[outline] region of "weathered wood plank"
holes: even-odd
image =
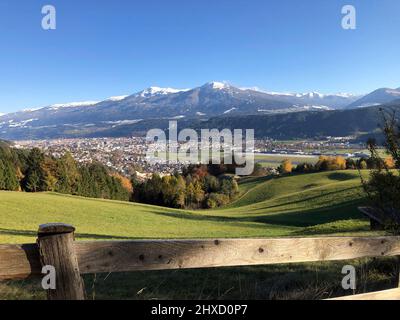
[[[83,280],[80,273],[78,262],[74,247],[74,234],[75,228],[69,225],[59,224],[47,224],[39,226],[38,237],[38,242],[40,257],[43,266],[48,265],[54,267],[56,274],[56,287],[52,289],[47,290],[48,300],[85,300],[85,292]]]
[[[353,295],[329,299],[326,300],[400,300],[400,289],[398,288],[394,288],[396,289],[393,289],[382,291],[367,293],[365,294]]]
[[[136,241],[109,241],[75,242],[74,246],[81,273],[112,272],[143,270],[153,270],[231,266],[259,265],[338,260],[347,260],[364,257],[389,256],[400,255],[400,237],[323,237],[319,238],[248,239],[192,240],[158,240]],[[29,245],[0,245],[0,279],[24,278],[34,275],[39,275],[41,270],[38,250],[35,244]]]
[[[400,255],[400,237],[390,237],[359,238],[351,237],[331,237],[329,238],[293,238],[271,239],[232,239],[210,240],[160,240],[138,241],[79,242],[75,243],[75,249],[78,259],[81,273],[133,271],[138,270],[156,270],[190,268],[203,268],[229,266],[243,266],[338,260],[345,260],[366,257]]]
[[[0,245],[0,280],[13,279],[22,279],[41,274],[41,267],[38,248],[36,244],[25,244],[23,245]]]

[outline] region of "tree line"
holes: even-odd
[[[129,179],[111,171],[106,167],[99,163],[85,164],[78,164],[68,152],[60,158],[56,158],[45,154],[40,150],[36,148],[30,150],[26,150],[11,148],[6,142],[0,142],[0,190],[35,192],[42,192],[47,191],[89,197],[119,200],[129,200],[131,195],[132,189]]]
[[[372,170],[386,168],[392,169],[395,168],[395,162],[392,156],[386,157],[385,159],[374,157],[364,158],[355,160],[351,158],[345,158],[341,156],[332,157],[330,156],[320,156],[318,162],[314,164],[310,163],[301,163],[296,166],[295,167],[289,159],[285,159],[281,164],[278,169],[279,173],[285,174],[293,172],[298,173],[309,173],[325,171],[346,170],[357,170],[355,169],[364,170]]]
[[[157,174],[153,174],[151,179],[144,181],[140,181],[134,178],[132,181],[134,190],[133,197],[134,201],[163,206],[178,208],[188,208],[192,209],[213,208],[225,205],[232,201],[237,195],[239,190],[238,185],[234,177],[235,165],[220,165],[210,164],[208,165],[191,165],[183,169],[183,173],[178,173],[161,177]]]

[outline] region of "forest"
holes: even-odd
[[[54,192],[89,197],[129,201],[132,189],[129,179],[109,170],[109,169],[100,163],[84,164],[78,164],[68,152],[64,154],[61,158],[56,158],[46,155],[38,149],[24,150],[12,148],[7,142],[0,142],[0,190],[35,192]]]
[[[177,208],[190,208],[194,209],[219,207],[230,202],[238,194],[238,185],[233,175],[236,165],[198,165],[185,167],[183,172],[161,177],[157,174],[153,174],[152,178],[144,181],[138,180],[136,176],[126,177],[99,163],[79,164],[67,151],[60,159],[50,156],[35,148],[28,150],[16,149],[6,142],[0,142],[0,190],[32,192],[54,192],[96,198],[139,202]]]

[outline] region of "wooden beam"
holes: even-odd
[[[25,244],[23,245],[0,245],[0,280],[15,279],[24,279],[33,276],[39,275],[41,272],[41,267],[38,248],[36,244]]]
[[[400,289],[398,288],[394,288],[396,289],[393,289],[382,291],[367,293],[365,294],[353,295],[329,299],[326,300],[400,300]]]
[[[209,240],[170,240],[87,242],[75,242],[75,248],[78,258],[81,273],[114,272],[144,270],[159,270],[189,268],[202,268],[277,264],[321,261],[346,260],[364,257],[389,256],[400,255],[400,237],[327,237],[325,238],[292,238],[270,239],[231,239]]]
[[[322,261],[347,260],[365,257],[390,256],[400,255],[400,237],[321,237],[318,238],[247,239],[191,240],[166,240],[74,242],[74,247],[81,273],[114,272],[144,270],[161,270],[185,268],[200,268],[293,263]],[[0,279],[7,279],[24,278],[40,274],[41,269],[37,245],[30,245],[0,245]]]

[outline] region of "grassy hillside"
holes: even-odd
[[[47,193],[37,194],[0,192],[0,243],[35,242],[37,225],[46,222],[66,222],[76,226],[78,239],[115,239],[160,238],[303,236],[341,234],[362,235],[371,234],[368,221],[362,218],[356,208],[363,198],[360,188],[360,180],[357,172],[341,171],[273,178],[243,178],[240,183],[240,197],[226,208],[216,210],[184,211],[130,203],[83,198]],[[193,270],[155,271],[88,275],[84,276],[89,299],[320,299],[352,293],[341,288],[341,262],[317,263]],[[357,268],[357,293],[391,288],[397,285],[396,278],[398,262],[395,258],[379,259],[361,259],[350,262]],[[45,299],[45,294],[39,285],[41,281],[37,280],[0,282],[0,299]]]
[[[356,171],[330,172],[274,178],[246,178],[240,183],[241,197],[224,209],[197,211],[185,211],[140,204],[84,198],[48,193],[34,194],[10,192],[0,192],[0,243],[13,243],[34,242],[36,235],[38,224],[49,222],[65,222],[76,226],[78,239],[125,239],[148,238],[194,238],[217,237],[264,237],[330,233],[368,233],[368,221],[362,219],[356,208],[363,197],[360,188],[360,180]]]

